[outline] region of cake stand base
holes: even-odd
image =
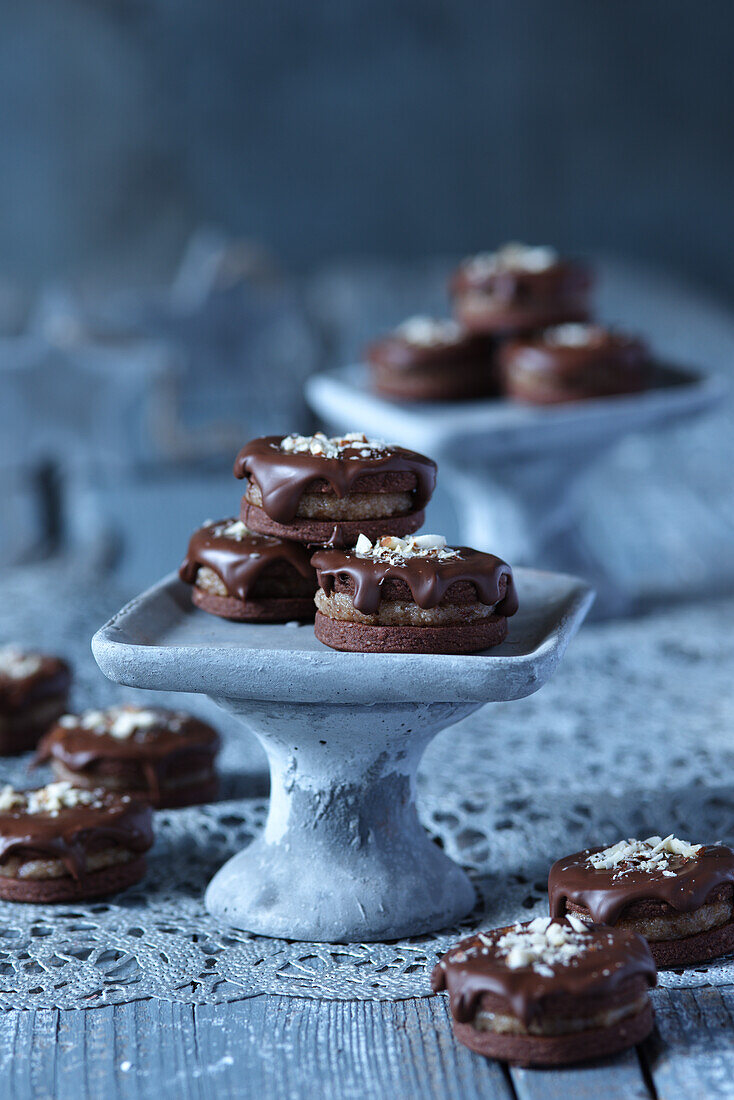
[[[262,703],[217,699],[219,704],[241,717],[262,743],[269,759],[271,774],[270,808],[264,834],[223,866],[206,890],[207,910],[231,924],[265,935],[330,942],[357,942],[402,937],[453,924],[471,910],[476,897],[467,876],[428,837],[418,819],[415,803],[415,772],[426,745],[440,730],[476,710],[476,704],[439,703],[362,706],[340,706]]]

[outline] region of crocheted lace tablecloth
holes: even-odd
[[[594,843],[611,843],[621,837],[673,832],[692,841],[734,840],[734,682],[734,601],[670,611],[637,621],[584,628],[551,682],[535,696],[519,702],[490,705],[438,737],[425,756],[419,779],[419,808],[426,827],[447,852],[467,868],[477,888],[477,910],[459,927],[396,943],[334,945],[297,943],[254,936],[222,926],[204,911],[203,888],[219,865],[258,833],[266,812],[264,760],[255,741],[202,699],[191,701],[197,713],[217,716],[227,742],[222,756],[223,802],[156,814],[157,837],[145,882],[107,901],[75,906],[29,906],[0,902],[0,1006],[81,1008],[154,996],[184,1002],[219,1002],[265,993],[346,999],[398,999],[429,994],[428,974],[438,955],[463,933],[545,913],[547,871],[553,859]],[[20,572],[0,585],[0,639],[40,644],[70,656],[77,670],[76,706],[103,705],[121,698],[166,699],[161,694],[124,691],[103,680],[87,649],[91,632],[123,601],[123,594],[90,587],[79,600],[74,573],[39,568]],[[693,986],[734,983],[734,959],[659,976],[663,986]],[[27,759],[0,761],[0,781],[28,785]],[[168,700],[179,706],[191,702],[178,696]]]

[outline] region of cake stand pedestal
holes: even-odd
[[[231,925],[261,934],[314,942],[364,942],[416,935],[455,923],[472,909],[475,894],[466,874],[431,841],[418,821],[415,803],[416,771],[425,747],[435,735],[488,702],[521,698],[536,691],[550,676],[591,604],[594,592],[577,578],[522,569],[516,572],[521,611],[510,621],[509,638],[499,647],[478,655],[363,654],[334,652],[316,640],[312,625],[249,625],[219,620],[191,606],[190,590],[172,575],[133,601],[95,635],[91,647],[103,673],[119,683],[141,688],[204,693],[239,718],[259,738],[269,758],[271,778],[270,807],[264,834],[222,866],[206,890],[207,910]]]
[[[324,425],[338,434],[357,426],[366,433],[400,443],[431,456],[439,463],[439,492],[450,495],[458,516],[458,532],[451,532],[450,523],[428,522],[459,542],[500,555],[514,565],[531,565],[582,571],[600,588],[610,589],[603,561],[591,561],[578,539],[580,482],[591,466],[627,434],[661,428],[712,407],[725,391],[722,382],[714,377],[670,367],[659,367],[652,388],[642,393],[543,407],[496,399],[446,403],[397,403],[371,393],[367,368],[357,365],[314,375],[308,380],[306,393],[309,404]]]

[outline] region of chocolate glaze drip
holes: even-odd
[[[36,702],[55,695],[60,695],[68,691],[71,681],[71,670],[64,660],[53,656],[39,655],[40,666],[33,674],[20,678],[12,678],[0,672],[0,714],[7,714],[17,711],[32,702]]]
[[[191,758],[192,771],[200,765],[212,767],[221,739],[213,728],[193,717],[187,716],[177,732],[166,727],[167,714],[161,710],[161,724],[138,731],[130,738],[117,738],[108,733],[98,734],[79,726],[68,728],[56,725],[40,742],[34,761],[36,765],[56,758],[71,771],[78,772],[102,760],[138,765],[152,796],[158,798],[169,771],[174,771],[183,758]]]
[[[454,274],[450,283],[450,293],[455,295],[470,291],[486,292],[499,301],[508,302],[519,301],[525,298],[535,300],[550,301],[568,295],[582,294],[591,288],[593,277],[589,268],[577,261],[560,260],[541,271],[533,271],[520,268],[508,268],[485,272],[463,264]]]
[[[610,994],[628,980],[641,976],[652,986],[656,985],[657,971],[647,943],[641,936],[626,930],[589,926],[591,945],[589,950],[573,958],[568,965],[552,964],[552,976],[540,974],[530,967],[508,968],[505,957],[496,951],[496,941],[511,928],[496,929],[482,935],[493,942],[489,945],[476,936],[463,940],[445,955],[432,971],[431,982],[434,991],[448,990],[452,1015],[460,1023],[472,1022],[478,1011],[483,994],[493,994],[506,1000],[512,1013],[526,1025],[534,1018],[542,1014],[547,1000],[563,994],[576,998],[592,995]],[[489,953],[481,954],[485,946]]]
[[[713,891],[722,885],[734,883],[734,851],[725,845],[711,845],[704,848],[694,860],[669,855],[670,869],[676,871],[675,877],[664,876],[660,873],[633,869],[619,876],[618,869],[597,869],[587,862],[587,856],[604,849],[600,848],[589,849],[558,860],[551,869],[549,877],[549,899],[551,916],[563,916],[567,900],[587,908],[596,923],[615,924],[627,906],[642,900],[661,900],[678,912],[691,912],[701,907]]]
[[[608,378],[609,383],[618,382],[620,374],[635,377],[650,368],[650,357],[646,346],[641,340],[599,328],[588,343],[577,345],[565,345],[546,342],[543,338],[516,340],[506,345],[500,353],[501,364],[508,367],[515,366],[527,372],[551,372],[575,381],[579,378],[601,384]]]
[[[453,367],[482,367],[489,370],[493,364],[497,343],[492,337],[481,334],[462,332],[452,340],[428,345],[415,343],[398,333],[392,333],[368,345],[366,349],[366,359],[374,366],[402,372],[422,371],[428,368],[441,368],[447,372]]]
[[[153,845],[152,809],[144,802],[124,801],[118,796],[110,794],[99,794],[100,805],[83,805],[61,809],[55,817],[45,813],[28,814],[21,808],[0,813],[0,862],[15,854],[23,860],[38,859],[57,859],[63,862],[70,874],[79,881],[85,874],[85,858],[88,853],[98,852],[110,843],[141,854]]]
[[[389,473],[409,473],[415,476],[414,510],[423,509],[433,493],[436,481],[436,462],[420,454],[397,446],[363,457],[361,453],[367,446],[358,444],[343,451],[340,457],[333,458],[307,453],[290,453],[279,450],[282,436],[267,436],[250,441],[239,453],[233,466],[236,478],[252,477],[260,489],[263,509],[270,518],[281,524],[291,523],[295,517],[300,499],[311,482],[325,480],[339,499],[343,498],[351,491],[358,491],[357,482],[366,475]]]
[[[471,582],[476,589],[479,602],[491,606],[496,604],[495,613],[504,616],[514,615],[518,609],[518,601],[511,567],[496,556],[464,547],[457,547],[460,557],[443,560],[435,557],[412,557],[395,564],[359,556],[348,551],[320,550],[313,555],[311,563],[317,571],[318,581],[327,596],[333,591],[336,578],[340,573],[346,574],[354,583],[353,605],[362,614],[374,614],[379,608],[382,584],[388,579],[402,581],[408,586],[416,604],[423,609],[433,608],[439,605],[455,582]]]
[[[314,577],[314,571],[309,560],[309,554],[300,544],[268,536],[252,535],[240,540],[214,535],[214,529],[233,520],[225,520],[203,527],[194,533],[191,538],[186,556],[179,570],[179,575],[185,583],[194,584],[200,567],[206,566],[218,575],[231,596],[246,602],[252,588],[267,569],[277,562],[285,562],[303,577],[308,578]]]

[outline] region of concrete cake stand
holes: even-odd
[[[659,368],[654,387],[642,393],[546,407],[530,406],[499,399],[444,403],[398,403],[371,393],[367,368],[357,365],[314,375],[307,381],[306,400],[325,426],[335,432],[350,431],[356,423],[365,433],[392,440],[427,454],[439,462],[439,496],[449,491],[458,514],[459,530],[453,540],[498,554],[511,563],[577,570],[604,585],[604,565],[580,555],[577,543],[577,483],[595,461],[628,433],[656,429],[712,407],[725,390],[722,382],[714,377],[670,367]],[[436,523],[430,512],[427,526],[452,534],[450,520]]]
[[[457,656],[345,653],[333,651],[315,639],[312,625],[252,625],[223,621],[192,607],[189,589],[171,575],[123,609],[93,637],[92,649],[102,672],[114,681],[141,688],[204,693],[241,719],[260,740],[270,761],[271,785],[269,814],[263,835],[227,862],[212,880],[206,894],[207,909],[227,923],[260,934],[305,941],[356,942],[398,938],[448,926],[471,911],[475,894],[465,873],[431,841],[418,821],[415,803],[416,772],[421,755],[434,735],[489,702],[517,699],[535,692],[551,675],[593,600],[593,591],[574,577],[520,569],[517,574],[521,610],[511,621],[507,642],[486,654]]]

